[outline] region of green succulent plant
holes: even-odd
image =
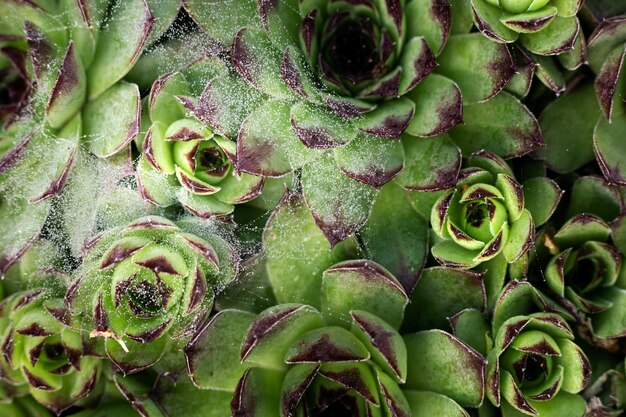
[[[148,112],[152,123],[142,143],[142,158],[138,161],[137,178],[140,191],[145,199],[160,206],[168,206],[178,202],[194,215],[205,218],[228,215],[233,211],[234,205],[244,203],[255,198],[260,194],[264,184],[264,177],[235,171],[236,143],[214,132],[211,127],[196,119],[187,117],[187,111],[182,103],[190,103],[191,88],[185,74],[193,79],[199,78],[198,73],[208,77],[227,70],[224,64],[216,58],[208,57],[197,61],[181,72],[166,75],[155,81],[148,102]]]
[[[601,219],[591,214],[579,214],[566,222],[549,240],[550,248],[554,255],[545,268],[545,281],[548,288],[558,296],[567,299],[571,304],[570,309],[590,319],[589,324],[595,336],[602,338],[610,338],[621,337],[625,330],[622,326],[624,313],[620,307],[624,296],[622,262],[622,256],[617,248],[610,244],[611,227]]]
[[[526,50],[539,55],[559,55],[574,48],[576,41],[580,42],[581,31],[580,24],[576,16],[583,4],[581,0],[566,0],[562,1],[546,0],[537,1],[527,0],[472,0],[471,5],[476,27],[487,37],[497,42],[508,43],[518,41]]]
[[[71,327],[69,314],[63,303],[62,294],[52,289],[36,289],[15,293],[3,301],[0,316],[0,325],[3,355],[0,362],[2,392],[10,399],[28,394],[42,405],[58,414],[87,397],[101,385],[101,361],[97,344],[85,333]],[[20,409],[21,400],[16,400],[16,407]],[[58,280],[63,280],[63,276],[57,275]],[[28,405],[25,410],[31,409]]]
[[[432,254],[439,262],[446,266],[469,269],[494,258],[502,253],[509,263],[517,261],[527,252],[534,240],[534,224],[531,214],[525,207],[523,188],[516,180],[511,170],[503,160],[488,152],[482,152],[473,155],[469,160],[468,166],[463,170],[455,188],[442,195],[433,206],[431,217],[432,230],[443,240],[433,246]]]
[[[0,205],[3,211],[11,212],[15,223],[2,232],[0,250],[8,265],[2,265],[2,274],[40,231],[51,205],[49,200],[59,195],[67,181],[71,167],[77,158],[78,148],[83,146],[102,159],[129,150],[128,145],[139,132],[140,110],[140,94],[137,86],[121,80],[137,60],[145,47],[156,40],[167,28],[175,17],[180,6],[178,0],[154,1],[135,0],[127,1],[61,1],[39,0],[31,1],[7,0],[0,3],[0,34],[3,58],[0,66],[8,71],[2,75],[3,105],[0,133]],[[4,96],[8,101],[5,108]]]
[[[174,223],[164,218],[153,216],[139,219],[126,226],[108,231],[94,239],[83,260],[83,264],[64,298],[77,325],[89,331],[91,336],[104,338],[106,352],[110,360],[124,373],[137,372],[153,365],[169,352],[176,353],[208,316],[212,307],[215,291],[234,278],[236,265],[234,255],[229,245],[220,237],[210,234],[200,237],[184,231]]]
[[[573,416],[584,416],[587,402],[579,395],[586,386],[591,376],[591,365],[583,350],[575,343],[575,335],[566,320],[573,319],[569,314],[527,282],[521,281],[511,281],[502,290],[494,307],[493,316],[490,323],[477,309],[465,309],[451,319],[455,335],[481,351],[487,358],[486,395],[494,406],[501,407],[502,416],[521,416],[526,415],[546,417],[564,415]]]
[[[443,49],[450,30],[450,7],[432,2],[339,2],[335,1],[307,2],[286,1],[271,4],[250,0],[238,4],[241,13],[233,14],[231,1],[218,1],[209,5],[200,1],[187,1],[184,6],[193,19],[211,36],[227,48],[235,71],[211,80],[193,111],[223,136],[237,140],[235,170],[261,176],[277,177],[302,168],[302,187],[319,225],[331,242],[336,243],[353,234],[366,220],[376,189],[397,175],[404,166],[404,149],[398,139],[404,131],[413,136],[432,137],[449,130],[461,121],[461,96],[458,85],[442,75],[427,77],[435,67],[435,58]]]

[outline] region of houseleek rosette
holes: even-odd
[[[152,124],[147,132],[142,145],[142,156],[138,164],[137,175],[139,189],[145,199],[156,205],[164,206],[179,203],[196,216],[204,218],[227,215],[233,211],[234,205],[244,203],[255,198],[260,194],[264,184],[263,177],[235,171],[234,164],[236,157],[236,144],[230,140],[215,133],[211,127],[196,119],[188,118],[183,103],[189,102],[191,91],[187,77],[193,78],[193,71],[199,72],[199,67],[215,67],[221,71],[225,70],[224,64],[215,58],[207,57],[194,63],[184,71],[166,75],[156,80],[152,88],[148,103],[148,112]]]
[[[441,240],[432,247],[432,254],[442,264],[451,267],[469,269],[494,258],[502,253],[509,263],[515,262],[527,252],[534,240],[534,223],[530,213],[525,207],[523,188],[516,180],[509,166],[500,158],[488,152],[477,152],[469,158],[468,166],[461,171],[460,178],[455,188],[442,195],[434,205],[431,214],[431,224],[434,232]]]
[[[487,37],[497,42],[504,43],[519,41],[520,46],[537,55],[559,55],[573,49],[577,41],[580,45],[582,35],[579,22],[576,15],[584,3],[579,0],[566,0],[562,1],[550,0],[471,0],[472,12],[476,26]]]
[[[591,366],[587,357],[575,340],[575,336],[566,320],[573,320],[572,316],[526,281],[511,281],[502,289],[496,302],[490,320],[479,310],[472,308],[465,309],[449,319],[456,336],[473,346],[487,357],[486,396],[494,406],[500,408],[504,417],[529,415],[543,417],[561,416],[582,417],[586,410],[586,401],[579,394],[591,379]]]
[[[61,298],[56,298],[53,291],[45,289],[37,289],[15,293],[3,301],[0,317],[1,346],[3,354],[0,360],[0,380],[1,389],[9,398],[29,394],[38,402],[54,412],[59,413],[90,394],[96,387],[100,379],[101,360],[98,356],[94,341],[90,341],[88,335],[69,326],[70,318]]]
[[[398,138],[405,131],[414,136],[431,137],[451,129],[461,121],[461,94],[457,85],[442,75],[427,77],[435,67],[435,56],[441,52],[449,34],[451,21],[450,6],[436,1],[383,2],[375,1],[348,2],[338,1],[303,2],[291,1],[271,2],[247,0],[237,3],[238,13],[233,13],[234,1],[219,1],[208,4],[202,1],[184,1],[185,7],[193,19],[211,36],[228,48],[235,73],[228,73],[211,80],[193,111],[223,136],[237,140],[236,171],[276,178],[303,167],[302,187],[319,226],[331,242],[336,243],[353,234],[366,220],[378,188],[402,171],[404,164],[404,148]]]
[[[4,59],[0,58],[0,67],[5,68],[6,78],[0,81],[8,103],[3,103],[0,134],[0,209],[12,213],[17,220],[13,226],[6,221],[0,233],[0,256],[10,265],[40,231],[50,207],[50,199],[60,193],[67,181],[71,166],[77,158],[79,143],[98,157],[109,157],[124,150],[129,151],[128,145],[139,131],[140,97],[138,86],[121,80],[132,67],[146,46],[162,34],[174,18],[179,8],[178,0],[157,1],[148,0],[64,1],[30,1],[8,0],[0,3],[0,42]]]
[[[185,344],[186,340],[207,317],[212,307],[215,288],[225,285],[234,276],[233,255],[229,247],[220,237],[208,235],[203,238],[185,232],[174,223],[162,217],[144,217],[124,227],[115,229],[96,239],[86,254],[77,278],[68,290],[65,298],[74,319],[94,337],[104,337],[106,352],[114,364],[125,373],[135,372],[154,365],[166,351],[176,350],[177,344]]]
[[[622,256],[617,248],[610,244],[611,227],[599,217],[589,214],[579,214],[569,220],[551,237],[547,237],[549,247],[554,255],[545,268],[545,282],[549,289],[557,295],[569,301],[571,309],[590,320],[590,324],[595,336],[602,338],[622,337],[626,332],[624,325],[624,313],[621,307],[626,293],[623,285]]]
[[[185,349],[190,374],[194,384],[205,389],[227,389],[233,392],[231,412],[235,415],[270,415],[291,416],[309,413],[327,415],[338,414],[355,416],[376,415],[384,410],[389,413],[408,412],[408,404],[398,385],[406,380],[407,366],[406,348],[398,331],[407,297],[401,286],[393,276],[375,263],[364,261],[345,261],[325,271],[320,296],[320,309],[304,304],[279,304],[265,310],[258,315],[237,310],[225,310],[216,315]]]

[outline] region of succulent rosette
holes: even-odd
[[[488,321],[477,309],[469,308],[460,312],[450,319],[455,335],[470,344],[487,357],[486,395],[494,406],[500,407],[504,417],[529,415],[545,417],[565,415],[576,417],[585,415],[586,402],[579,394],[586,386],[591,376],[591,365],[584,352],[574,341],[575,337],[566,320],[573,319],[569,314],[527,282],[511,281],[502,290],[494,307],[492,320]]]
[[[582,37],[580,23],[576,16],[584,3],[579,0],[567,0],[563,1],[547,0],[536,1],[530,0],[471,0],[472,11],[476,27],[487,37],[497,42],[508,43],[518,41],[521,46],[532,53],[539,55],[558,55],[573,49],[576,42],[580,43]]]
[[[545,268],[545,282],[548,288],[558,296],[566,299],[571,303],[570,307],[575,311],[589,318],[594,335],[601,338],[622,337],[626,331],[624,327],[624,313],[622,308],[625,292],[623,285],[622,257],[617,248],[610,244],[611,227],[599,217],[589,214],[579,214],[567,221],[547,242],[554,255]]]
[[[442,265],[458,268],[468,269],[490,260],[502,253],[508,263],[516,262],[528,251],[534,240],[534,223],[530,211],[526,209],[523,188],[516,180],[509,166],[500,158],[488,152],[479,152],[469,158],[467,167],[462,170],[456,187],[442,195],[433,206],[431,214],[431,224],[434,232],[441,240],[432,247],[432,254]]]
[[[148,111],[152,124],[146,134],[142,144],[142,156],[138,163],[137,174],[139,189],[145,199],[156,205],[165,206],[179,203],[196,216],[206,218],[226,215],[232,212],[235,204],[242,204],[255,198],[261,193],[265,178],[235,170],[236,143],[218,134],[209,126],[189,115],[183,104],[191,102],[192,87],[187,79],[197,80],[200,74],[205,77],[212,78],[227,71],[225,64],[216,58],[210,56],[198,60],[181,72],[165,75],[154,82],[148,101]]]
[[[303,2],[286,1],[270,3],[248,0],[237,5],[239,13],[232,13],[232,2],[220,1],[210,4],[200,1],[184,1],[185,8],[202,29],[230,50],[230,57],[235,71],[210,81],[195,109],[195,113],[222,135],[237,140],[236,170],[266,177],[279,177],[302,167],[302,187],[319,226],[334,244],[354,233],[366,220],[378,187],[388,182],[402,170],[405,156],[402,143],[398,139],[404,131],[413,136],[431,137],[446,131],[461,122],[461,95],[458,86],[444,75],[428,76],[435,67],[435,58],[443,49],[450,30],[450,6],[441,2],[362,1],[357,3],[340,1]]]
[[[233,415],[275,415],[288,416],[306,413],[340,413],[356,416],[386,413],[408,412],[408,404],[398,385],[406,380],[407,364],[406,349],[398,331],[407,297],[398,281],[388,272],[373,262],[357,260],[337,264],[324,272],[318,308],[304,304],[279,304],[263,311],[257,315],[237,310],[225,310],[216,315],[185,349],[190,376],[196,385],[205,389],[228,389],[233,392],[232,411]],[[225,337],[234,341],[240,337],[239,343],[229,344],[230,366],[225,366],[226,353],[217,347],[224,343]]]
[[[13,213],[14,223],[5,222],[1,235],[8,236],[0,241],[0,255],[11,264],[41,229],[50,206],[49,200],[60,193],[67,181],[71,166],[77,158],[78,148],[83,145],[96,156],[105,158],[129,149],[127,145],[139,132],[140,108],[140,94],[137,86],[122,80],[142,53],[144,47],[156,40],[169,26],[180,6],[178,0],[154,1],[135,0],[127,1],[31,1],[7,0],[0,3],[0,36],[4,58],[0,64],[3,70],[3,112],[0,133],[0,210]],[[2,264],[2,274],[7,269]]]
[[[202,237],[184,231],[174,223],[162,217],[143,217],[124,227],[116,228],[96,238],[83,260],[83,265],[64,298],[77,325],[89,331],[91,336],[104,338],[107,356],[124,373],[137,372],[155,364],[165,354],[171,352],[176,356],[177,345],[183,345],[208,316],[212,307],[215,289],[225,285],[234,277],[234,255],[229,245],[219,237],[208,233]]]
[[[3,301],[0,316],[0,329],[2,333],[2,356],[0,363],[2,390],[9,398],[29,394],[39,403],[58,414],[97,390],[101,376],[101,361],[95,341],[89,339],[88,334],[70,327],[70,319],[69,314],[63,303],[62,294],[55,294],[56,290],[46,289],[36,289],[15,293]],[[62,276],[55,272],[56,277]]]

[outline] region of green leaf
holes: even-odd
[[[74,116],[83,106],[86,95],[87,82],[84,67],[74,48],[74,44],[71,41],[67,48],[46,108],[46,116],[48,121],[53,128],[60,128]]]
[[[529,400],[529,402],[536,412],[536,417],[558,417],[562,416],[581,417],[585,414],[586,408],[586,401],[580,396],[564,392],[560,392],[548,401],[537,401]],[[528,415],[514,409],[508,402],[503,402],[502,407],[502,417],[522,417]]]
[[[243,123],[238,136],[237,145],[237,154],[236,169],[256,175],[269,176],[280,176],[301,167],[319,156],[321,151],[308,148],[299,139],[291,128],[290,116],[291,106],[288,102],[270,100],[252,112]],[[273,123],[268,123],[269,119]]]
[[[424,265],[428,251],[428,224],[411,206],[407,193],[396,184],[390,183],[383,187],[375,203],[368,221],[360,231],[360,236],[368,254],[369,258],[387,268],[402,284],[407,294],[411,294]]]
[[[488,341],[490,338],[490,326],[487,318],[479,310],[473,309],[466,309],[449,318],[452,329],[455,336],[485,356],[488,350]]]
[[[557,13],[557,8],[550,6],[544,6],[538,10],[528,11],[521,13],[509,14],[505,12],[505,13],[499,21],[508,28],[515,32],[522,33],[534,33],[543,30],[546,26],[550,24]]]
[[[399,138],[411,120],[415,112],[416,106],[414,102],[404,97],[390,100],[379,104],[371,111],[367,112],[354,120],[354,126],[363,132],[382,138],[393,139]]]
[[[583,213],[568,220],[553,237],[555,243],[559,246],[563,248],[580,246],[589,241],[606,242],[610,235],[611,229],[609,225],[601,219],[593,215],[589,214]]]
[[[578,214],[586,213],[595,215],[607,222],[613,221],[620,214],[620,197],[616,187],[609,185],[604,178],[593,176],[585,176],[577,179],[572,186],[569,204],[565,218],[570,218]]]
[[[623,45],[626,40],[626,20],[620,18],[601,20],[588,44],[588,60],[590,68],[597,74],[600,70],[605,61],[607,56],[617,47]],[[606,11],[607,4],[601,7]]]
[[[536,72],[537,78],[547,87],[552,90],[555,94],[559,95],[566,90],[566,81],[561,69],[557,65],[554,58],[532,54],[532,59],[537,63]]]
[[[254,0],[220,0],[216,2],[208,3],[203,0],[186,0],[184,3],[185,8],[192,18],[208,33],[215,39],[228,47],[232,45],[233,39],[240,28],[247,27],[261,29],[261,22],[257,10],[257,2]]]
[[[482,403],[484,392],[485,359],[472,349],[450,334],[440,330],[430,330],[404,336],[408,354],[408,367],[409,371],[405,387],[409,389],[433,391],[445,395],[464,407],[478,407]]]
[[[450,37],[443,52],[438,58],[437,72],[455,81],[459,86],[463,94],[464,103],[473,103],[490,99],[500,92],[511,79],[515,72],[514,62],[506,46],[491,41],[478,33],[463,35],[455,35]]]
[[[592,161],[594,157],[592,141],[593,135],[593,129],[601,114],[599,105],[595,96],[592,84],[586,84],[549,103],[540,118],[540,124],[546,146],[536,151],[537,155],[547,163],[550,168],[560,173],[571,172]]]
[[[198,332],[185,348],[184,352],[190,377],[196,387],[206,390],[234,391],[239,380],[249,365],[241,363],[241,345],[254,318],[254,314],[237,310],[225,310],[215,315],[208,324]]]
[[[534,241],[535,231],[534,223],[530,212],[526,209],[524,209],[521,214],[520,218],[512,223],[510,226],[509,236],[503,249],[503,253],[508,262],[511,263],[516,261],[529,250]]]
[[[626,185],[626,162],[623,157],[626,151],[626,146],[623,140],[623,133],[626,128],[626,114],[619,114],[610,122],[603,118],[599,120],[594,130],[593,137],[593,143],[597,161],[605,177],[609,183],[615,183],[619,185]]]
[[[181,6],[180,2],[177,0],[147,0],[146,2],[154,19],[154,23],[145,44],[150,45],[163,35],[164,33],[174,21],[178,13]]]
[[[96,99],[88,103],[83,110],[84,140],[89,150],[97,156],[103,158],[112,156],[130,143],[139,132],[140,108],[140,98],[139,91],[136,85],[123,82],[119,82],[110,88]]]
[[[422,36],[408,37],[408,41],[404,43],[399,63],[402,69],[400,76],[398,96],[401,96],[410,91],[420,82],[429,75],[436,65],[435,61],[435,57],[426,38]]]
[[[485,306],[485,290],[481,274],[469,271],[463,271],[440,267],[433,267],[424,270],[416,287],[406,311],[406,319],[403,325],[403,332],[424,330],[438,328],[447,330],[449,323],[448,319],[465,309],[470,308],[482,311]]]
[[[405,156],[404,168],[395,179],[396,183],[408,190],[423,191],[436,191],[454,187],[457,181],[462,160],[460,150],[446,133],[432,138],[417,138],[406,135],[402,138]]]
[[[231,52],[231,60],[238,73],[249,83],[262,92],[276,99],[291,99],[295,97],[295,93],[286,83],[281,74],[281,64],[282,52],[273,45],[272,41],[264,31],[244,27],[238,31]]]
[[[176,96],[186,96],[190,94],[187,82],[185,77],[182,73],[178,72],[172,74],[168,74],[156,80],[151,89],[148,101],[150,118],[151,122],[160,122],[165,124],[165,129],[177,120],[184,118],[186,111],[183,105],[177,100]]]
[[[522,45],[531,52],[541,55],[558,55],[572,49],[579,34],[580,30],[580,24],[576,17],[564,17],[556,16],[548,26],[538,32],[521,34],[519,40]]]
[[[582,349],[573,342],[565,339],[558,339],[557,342],[561,352],[561,356],[555,361],[564,368],[563,381],[561,389],[570,393],[575,394],[583,390],[589,381],[591,374],[591,365]]]
[[[209,81],[202,93],[196,111],[196,116],[223,136],[233,141],[237,138],[239,130],[247,117],[267,100],[267,96],[248,86],[242,78],[235,74],[227,72]]]
[[[288,364],[318,362],[322,363],[345,362],[361,362],[370,359],[370,354],[366,348],[357,337],[342,327],[328,326],[306,332],[300,337],[294,341],[291,347],[287,351],[284,359]]]
[[[349,312],[353,310],[364,310],[376,315],[395,328],[399,328],[403,318],[405,306],[408,302],[408,298],[401,284],[386,270],[372,261],[359,260],[341,262],[326,270],[323,274],[321,293],[321,310],[327,323],[342,325],[353,322]]]
[[[233,212],[235,206],[223,202],[219,200],[214,196],[210,195],[197,195],[192,193],[181,187],[176,194],[177,198],[181,205],[195,216],[205,219],[216,218],[223,217]]]
[[[364,311],[356,310],[351,312],[353,323],[350,329],[366,347],[372,356],[372,360],[379,366],[398,383],[404,383],[406,379],[407,367],[407,354],[403,339],[396,329],[395,329],[388,323],[374,314]]]
[[[111,13],[105,25],[103,25],[98,37],[97,47],[93,61],[88,71],[87,76],[89,81],[88,90],[90,99],[94,99],[102,94],[128,73],[140,55],[150,32],[154,19],[145,1],[141,0],[130,0],[126,1],[117,1],[111,9]]]
[[[234,416],[243,414],[255,417],[275,417],[279,406],[282,377],[282,372],[272,371],[260,368],[250,368],[242,378],[241,383],[233,397],[231,405],[231,410]]]
[[[517,41],[519,34],[516,32],[506,27],[500,20],[503,12],[499,7],[492,4],[487,0],[471,0],[471,8],[475,24],[482,34],[491,40],[500,43],[511,43]]]
[[[556,209],[564,192],[560,188],[557,183],[550,179],[545,177],[534,177],[523,183],[523,188],[525,207],[530,213],[536,226],[540,226],[548,221]]]
[[[537,121],[531,112],[518,100],[510,94],[504,92],[485,103],[469,104],[464,106],[464,116],[465,124],[458,126],[449,132],[449,134],[465,155],[484,149],[490,151],[503,158],[519,157],[533,151],[542,145],[542,135]]]
[[[348,177],[341,172],[330,155],[327,154],[317,160],[306,165],[302,170],[301,179],[303,192],[308,206],[318,226],[326,236],[332,245],[334,245],[355,233],[367,220],[376,197],[378,190]]]
[[[347,121],[325,107],[319,106],[303,101],[298,101],[291,109],[291,124],[296,134],[301,141],[310,148],[331,148],[349,143],[357,135],[357,131],[352,124]]]
[[[436,260],[444,266],[453,268],[464,269],[470,269],[477,265],[475,259],[478,255],[480,251],[473,251],[462,247],[452,240],[443,240],[432,247],[431,251]]]
[[[416,103],[414,115],[406,130],[406,133],[420,137],[431,137],[445,132],[454,127],[462,122],[462,102],[461,91],[458,85],[453,81],[446,77],[436,74],[431,74],[405,96]]]
[[[451,12],[451,8],[448,4],[435,0],[427,1],[409,1],[404,10],[406,22],[410,22],[407,26],[408,30],[406,36],[408,40],[416,36],[421,36],[425,37],[431,49],[435,55],[439,55],[443,49],[449,34],[451,24],[456,16]],[[455,8],[453,3],[452,8]]]
[[[316,307],[320,306],[320,295],[323,271],[338,262],[347,258],[347,251],[351,242],[341,243],[333,248],[318,227],[307,208],[304,200],[301,195],[287,192],[272,214],[268,221],[263,234],[263,245],[267,258],[267,268],[268,276],[278,302],[283,303],[305,303]]]
[[[404,393],[409,403],[412,417],[430,417],[434,416],[449,417],[468,417],[467,412],[458,404],[453,400],[446,396],[433,391],[426,391],[404,390]]]
[[[155,205],[166,207],[176,203],[178,201],[176,194],[180,188],[180,184],[174,175],[168,175],[160,172],[155,169],[142,156],[138,163],[136,172],[138,189],[144,199]]]
[[[255,365],[267,368],[281,370],[285,369],[288,352],[303,346],[296,342],[305,335],[316,329],[324,329],[322,316],[314,307],[298,304],[279,304],[265,310],[258,315],[249,327],[243,342],[237,345],[240,349],[240,360],[250,365]]]
[[[379,137],[369,134],[359,134],[356,138],[346,145],[334,149],[335,160],[340,170],[347,176],[368,185],[375,187],[380,187],[387,183],[402,170],[404,163],[404,152],[403,147],[400,141],[383,139]]]

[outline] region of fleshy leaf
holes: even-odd
[[[295,349],[300,345],[296,343],[302,335],[323,327],[322,315],[311,306],[296,304],[279,304],[263,311],[256,317],[248,329],[247,334],[240,345],[240,355],[241,361],[253,365],[258,365],[274,369],[284,369],[286,357],[289,351]]]
[[[626,114],[622,113],[613,118],[612,123],[603,118],[600,119],[594,130],[593,139],[594,151],[599,165],[605,177],[610,184],[626,185],[626,162],[623,157],[626,151],[626,144],[624,144],[623,133],[626,128]]]
[[[86,95],[86,90],[87,82],[85,74],[85,70],[81,61],[77,56],[74,48],[74,44],[71,41],[67,48],[46,109],[47,120],[53,128],[60,128],[75,114],[82,108]]]
[[[395,180],[401,186],[409,190],[422,191],[436,191],[453,187],[456,183],[462,162],[460,151],[448,135],[445,134],[431,138],[417,138],[406,135],[402,138],[405,154],[405,167]]]
[[[94,59],[87,73],[89,83],[88,88],[90,100],[98,97],[127,74],[140,55],[155,20],[144,0],[129,0],[120,3],[111,9],[111,14],[99,35]]]
[[[282,303],[291,303],[300,302],[319,307],[321,302],[319,296],[322,280],[322,272],[332,265],[346,258],[346,244],[340,244],[332,248],[325,236],[319,229],[310,213],[302,196],[287,191],[271,216],[268,221],[263,234],[263,245],[267,258],[267,266],[268,276],[278,301]]]
[[[374,262],[363,260],[341,262],[326,270],[323,274],[321,297],[321,310],[327,322],[339,325],[351,322],[350,311],[355,310],[363,310],[374,314],[381,318],[395,328],[399,328],[402,321],[404,308],[408,302],[408,298],[401,284],[386,270]]]
[[[326,155],[307,165],[303,168],[301,178],[303,191],[307,204],[313,215],[318,226],[326,236],[333,246],[334,245],[352,235],[366,222],[378,192],[376,189],[348,177],[341,172],[330,155]]]
[[[534,33],[526,33],[520,35],[520,43],[531,52],[541,55],[558,55],[572,49],[581,29],[577,17],[562,17],[556,16],[546,28]]]
[[[483,310],[486,302],[485,291],[482,274],[470,271],[464,271],[440,267],[432,267],[424,270],[416,286],[405,314],[406,319],[403,325],[403,331],[418,331],[436,328],[443,329],[447,328],[449,318],[468,308]],[[437,298],[432,296],[438,294]]]
[[[406,132],[412,135],[420,137],[429,137],[438,135],[449,130],[462,122],[462,102],[461,91],[458,85],[451,80],[443,76],[436,74],[431,74],[411,91],[406,96],[416,103],[415,115],[408,126]]]
[[[112,156],[133,140],[139,132],[140,111],[140,98],[139,91],[136,85],[123,82],[119,82],[96,99],[88,103],[83,112],[83,121],[85,142],[90,151],[100,157],[107,157]]]
[[[561,199],[563,193],[558,184],[549,178],[543,177],[536,177],[524,182],[523,187],[525,207],[530,213],[536,226],[540,226],[549,220],[556,209]]]
[[[464,105],[464,125],[458,126],[449,132],[449,134],[465,155],[484,149],[490,151],[503,158],[519,157],[532,151],[543,145],[542,134],[537,121],[529,109],[509,93],[502,92],[488,102]]]
[[[434,391],[445,395],[465,407],[478,407],[482,403],[484,391],[486,360],[473,349],[448,333],[440,330],[430,330],[404,336],[408,354],[409,372],[405,386],[409,389]]]
[[[593,128],[601,114],[600,109],[594,94],[593,85],[586,84],[559,98],[549,104],[543,112],[540,118],[540,124],[546,146],[541,149],[537,150],[537,155],[547,163],[550,168],[560,173],[565,173],[573,171],[590,162],[594,159],[592,142],[593,134]]]
[[[375,187],[380,187],[387,183],[402,170],[404,162],[404,151],[402,145],[399,141],[391,141],[379,138],[370,134],[360,134],[347,145],[339,147],[334,150],[334,155],[338,168],[347,176],[368,185]]]
[[[458,84],[463,94],[464,103],[472,103],[487,100],[500,92],[512,78],[515,72],[515,66],[508,49],[505,45],[492,42],[479,34],[458,35],[450,37],[443,52],[438,58],[439,65],[437,72],[450,78]]]
[[[383,187],[375,203],[368,221],[360,231],[362,241],[368,253],[368,257],[389,270],[402,284],[407,294],[411,294],[420,274],[426,259],[428,248],[428,223],[413,208],[406,192],[393,182]]]
[[[253,111],[243,123],[239,132],[237,143],[237,160],[235,164],[237,169],[251,174],[275,177],[280,176],[300,167],[319,156],[320,152],[306,147],[291,128],[290,115],[290,103],[278,101],[267,101],[260,107]],[[317,166],[320,163],[312,163]],[[269,119],[273,123],[268,123]]]
[[[440,394],[436,392],[428,391],[404,390],[404,393],[410,405],[411,413],[411,417],[428,417],[435,416],[458,417],[467,417],[468,415],[464,409],[452,399],[445,395]]]
[[[262,28],[257,9],[257,1],[253,0],[231,0],[208,3],[203,0],[185,0],[183,4],[188,13],[200,27],[218,41],[224,45],[230,46],[238,30],[243,27],[248,27],[258,29]],[[233,10],[238,10],[234,14]]]

